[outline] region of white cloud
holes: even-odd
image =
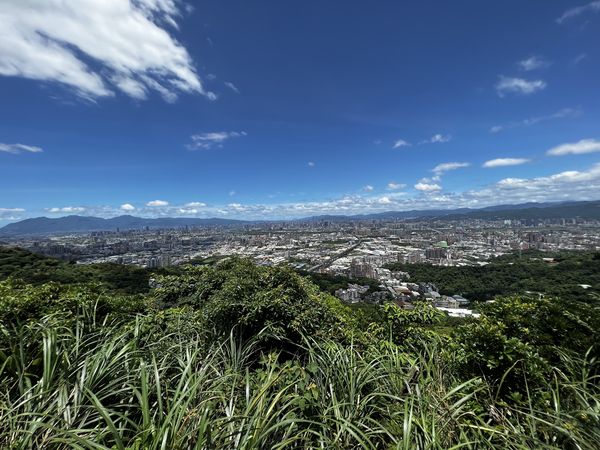
[[[600,182],[600,163],[595,165],[586,171],[566,171],[544,177],[538,177],[531,179],[507,178],[499,181],[496,186],[507,189],[524,189],[530,191],[548,189],[554,192],[560,191],[561,187],[569,190],[569,185],[578,184],[584,189],[590,189],[593,187],[584,183],[593,182]]]
[[[306,164],[310,167],[315,167],[315,162],[311,161],[310,161]]]
[[[579,141],[574,143],[568,143],[557,146],[547,151],[547,155],[555,156],[559,156],[571,154],[577,155],[578,154],[585,154],[597,152],[600,152],[600,141],[593,139],[583,139]]]
[[[146,206],[151,207],[164,207],[169,206],[169,202],[162,200],[152,200],[154,201],[149,201],[146,205]]]
[[[466,162],[449,162],[447,163],[443,163],[439,164],[431,170],[437,175],[438,176],[439,176],[446,172],[470,166],[470,163]]]
[[[500,76],[500,80],[495,87],[497,92],[500,97],[503,97],[507,94],[511,93],[529,95],[539,91],[545,89],[547,85],[545,81],[541,80],[528,80],[520,78]]]
[[[499,125],[491,127],[490,132],[493,133],[497,133],[506,129],[511,129],[513,128],[531,126],[546,121],[567,118],[577,118],[583,114],[582,108],[564,108],[552,114],[527,118],[520,121],[511,122],[503,125]]]
[[[430,138],[420,142],[423,144],[444,143],[445,143],[450,141],[452,137],[451,135],[435,134]]]
[[[236,195],[236,191],[234,190],[230,190],[232,191],[229,191],[228,195],[230,196],[234,196]]]
[[[192,202],[185,204],[185,207],[190,208],[201,208],[207,206],[206,203],[200,202]]]
[[[189,150],[206,149],[210,149],[216,147],[222,147],[225,141],[234,138],[245,136],[248,134],[244,131],[240,132],[231,131],[233,132],[212,132],[196,134],[191,136],[192,142],[186,146]]]
[[[562,16],[555,21],[560,24],[567,20],[578,16],[588,12],[600,12],[600,0],[596,0],[584,5],[572,8],[564,12]]]
[[[27,211],[23,208],[0,208],[0,220],[3,221],[13,221],[22,219],[21,214]]]
[[[442,189],[440,185],[428,183],[420,182],[416,184],[415,183],[414,188],[419,191],[428,192],[438,191]]]
[[[200,93],[211,99],[216,98],[214,94],[205,90],[187,51],[172,34],[178,30],[177,20],[183,18],[179,0],[79,0],[75,2],[60,0],[8,0],[3,2],[0,17],[0,75],[21,77],[48,82],[56,82],[73,89],[77,95],[90,99],[113,96],[116,89],[136,99],[145,99],[150,90],[155,90],[172,102],[179,93]]]
[[[392,200],[388,197],[386,196],[382,196],[384,197],[381,197],[376,201],[380,204],[387,205],[392,204]]]
[[[224,82],[225,86],[232,90],[234,92],[239,94],[240,92],[240,90],[231,82]]]
[[[78,213],[86,211],[86,208],[82,207],[78,207],[69,206],[65,207],[56,207],[48,208],[45,210],[51,213]]]
[[[374,187],[370,185],[367,185],[363,187],[363,190],[367,192],[372,192],[374,189]]]
[[[532,56],[518,62],[518,66],[525,71],[531,71],[548,67],[552,64],[550,62],[538,56]]]
[[[406,184],[397,183],[393,182],[389,182],[387,186],[387,189],[392,190],[397,190],[402,189],[406,187]]]
[[[25,212],[26,210],[22,208],[0,208],[0,213],[10,213],[21,212]]]
[[[530,160],[525,158],[496,158],[498,159],[487,160],[481,167],[488,168],[494,168],[499,167],[514,166],[524,164],[530,162]]]
[[[412,145],[408,142],[402,139],[399,139],[395,141],[393,147],[394,149],[403,147],[407,146],[411,146]]]
[[[14,144],[10,144],[0,143],[0,152],[15,154],[24,153],[39,153],[43,151],[43,149],[39,147],[21,144],[18,143]]]
[[[124,211],[134,211],[136,208],[132,205],[128,203],[127,203],[120,205],[120,209]]]

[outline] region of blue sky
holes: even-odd
[[[356,0],[287,2],[271,1],[82,0],[68,3],[57,0],[2,0],[0,12],[0,224],[28,217],[79,214],[109,217],[115,215],[264,218],[283,218],[429,208],[480,207],[496,203],[600,199],[600,1],[390,1],[370,2]]]

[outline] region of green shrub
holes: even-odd
[[[347,310],[337,299],[319,291],[315,285],[285,266],[271,267],[260,267],[248,260],[233,258],[212,267],[188,267],[183,274],[157,277],[156,282],[158,286],[153,294],[159,307],[188,306],[202,313],[202,327],[213,330],[219,337],[227,336],[233,328],[244,339],[259,335],[264,329],[270,337],[277,336],[286,342],[300,343],[302,335],[344,338],[349,331],[348,326],[351,320]]]

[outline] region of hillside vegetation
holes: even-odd
[[[600,294],[600,252],[565,252],[556,254],[528,251],[521,254],[506,255],[493,259],[490,264],[482,266],[443,267],[426,264],[411,264],[395,263],[385,266],[392,270],[408,272],[413,282],[433,282],[440,289],[440,293],[447,295],[460,294],[471,300],[490,300],[497,296],[533,292],[573,299],[588,300],[591,293]],[[554,262],[546,262],[544,258],[554,259]]]
[[[169,273],[153,274],[152,289],[147,292],[115,285],[113,278],[93,279],[106,268],[84,268],[80,279],[77,266],[55,263],[69,274],[65,282],[18,278],[47,264],[49,277],[54,263],[31,256],[31,265],[11,263],[13,272],[1,265],[5,279],[0,282],[0,448],[15,449],[427,449],[596,449],[600,438],[599,352],[600,298],[590,294],[585,300],[515,294],[481,306],[482,318],[454,324],[450,333],[438,333],[439,326],[450,324],[444,314],[422,302],[410,311],[390,304],[366,310],[349,308],[289,267],[260,267],[245,259],[230,258],[211,265],[185,266]]]
[[[119,265],[110,263],[89,265],[79,265],[53,258],[43,256],[18,248],[0,248],[0,280],[10,277],[21,280],[35,285],[50,282],[55,282],[63,284],[92,283],[101,283],[109,289],[126,293],[143,293],[149,291],[149,280],[154,271],[147,270],[133,266]]]

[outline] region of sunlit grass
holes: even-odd
[[[203,340],[169,334],[148,343],[149,330],[143,318],[127,326],[94,322],[92,314],[64,325],[58,316],[48,316],[30,325],[2,330],[6,351],[0,355],[0,449],[272,449],[295,448],[345,449],[364,448],[427,449],[473,448],[530,449],[596,449],[600,438],[600,399],[594,361],[562,354],[565,370],[555,370],[545,392],[534,394],[547,399],[547,407],[541,409],[526,395],[508,404],[497,396],[497,388],[478,378],[461,380],[452,370],[439,344],[429,344],[421,353],[407,353],[390,344],[367,348],[307,338],[296,354],[262,352],[257,340],[241,343],[234,335],[207,348]]]

